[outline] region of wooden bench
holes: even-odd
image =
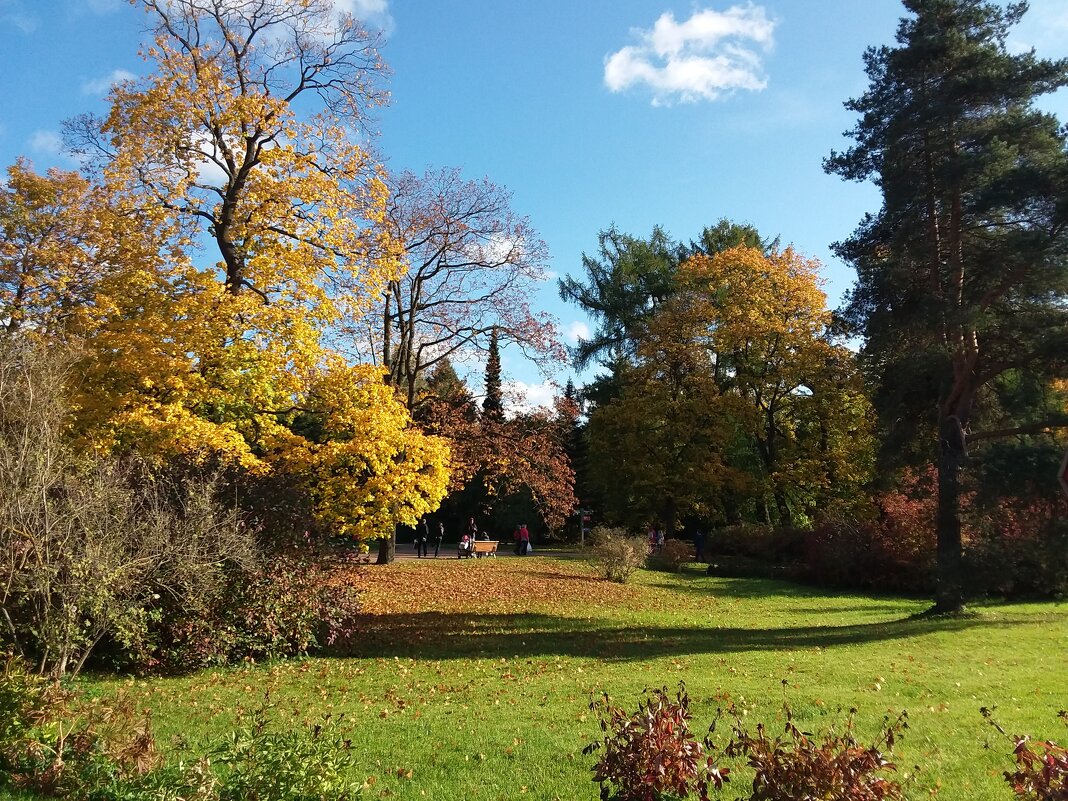
[[[458,549],[458,558],[469,557],[474,556],[478,557],[485,556],[493,556],[495,557],[499,541],[487,540],[473,540],[473,548],[466,550],[460,546]]]
[[[474,553],[477,555],[486,555],[495,556],[499,542],[500,541],[484,540],[476,540],[474,543]]]

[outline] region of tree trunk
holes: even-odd
[[[935,607],[930,611],[940,614],[961,612],[964,607],[963,584],[963,553],[959,499],[961,474],[965,456],[964,437],[958,417],[950,415],[944,418],[940,425],[939,457],[937,466],[938,496],[936,532],[937,536],[937,566]]]
[[[793,526],[793,516],[786,496],[785,491],[782,487],[776,487],[774,491],[774,495],[778,517],[779,526],[785,528],[789,528]]]
[[[677,504],[674,498],[668,498],[664,506],[663,520],[665,538],[670,537],[674,537],[677,518]]]
[[[382,538],[380,541],[379,553],[375,564],[390,564],[395,560],[396,550],[396,527],[389,536]]]

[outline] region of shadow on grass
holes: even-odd
[[[361,631],[347,643],[335,647],[334,654],[367,657],[411,657],[420,659],[541,657],[554,655],[624,661],[693,654],[728,654],[741,652],[813,648],[828,648],[902,639],[936,632],[1006,627],[1028,622],[1032,619],[968,617],[920,619],[911,618],[853,625],[749,628],[619,626],[600,621],[535,614],[512,615],[428,612],[424,613],[366,616],[360,619]]]

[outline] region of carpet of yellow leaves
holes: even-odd
[[[356,566],[346,578],[362,590],[362,612],[371,615],[435,612],[499,613],[532,612],[563,612],[601,606],[634,606],[641,594],[640,588],[610,582],[598,576],[588,564],[569,560],[533,557],[471,560],[441,559],[399,561],[387,566]]]

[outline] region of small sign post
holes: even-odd
[[[591,520],[592,510],[579,508],[575,511],[579,518],[580,534],[580,549],[584,551],[585,545],[585,535],[587,531],[587,525]]]

